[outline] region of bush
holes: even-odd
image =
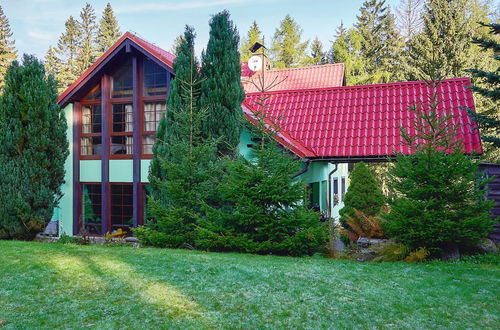
[[[158,247],[162,248],[167,247],[174,245],[179,245],[178,238],[174,236],[170,236],[156,230],[150,229],[144,226],[140,226],[132,229],[135,237],[139,239],[140,243],[146,246]]]
[[[383,230],[380,216],[376,215],[368,215],[361,211],[354,209],[354,216],[346,215],[346,223],[347,227],[359,237],[376,238],[385,238],[385,234]]]

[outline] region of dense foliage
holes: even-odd
[[[340,211],[340,223],[347,229],[356,229],[348,223],[358,224],[362,229],[366,221],[371,219],[370,217],[378,216],[381,211],[382,207],[385,203],[385,197],[371,169],[365,163],[361,162],[356,164],[353,170],[350,174],[350,181],[349,188],[344,198],[344,206]]]
[[[303,66],[309,62],[309,58],[307,56],[307,49],[309,42],[301,40],[302,33],[302,29],[294,19],[290,15],[286,15],[284,19],[280,22],[280,26],[276,30],[273,37],[271,50],[273,62],[273,66],[277,68],[286,68]]]
[[[3,93],[0,98],[0,238],[30,239],[45,228],[61,195],[61,186],[64,182],[64,163],[68,153],[68,142],[66,138],[67,125],[63,110],[56,104],[57,94],[56,83],[52,76],[46,77],[43,65],[33,57],[25,55],[21,64],[16,61],[12,63],[7,73],[6,82]]]
[[[451,124],[448,116],[437,110],[440,102],[434,83],[431,87],[432,91],[424,103],[414,107],[416,134],[410,134],[403,132],[405,139],[413,152],[411,155],[398,155],[396,165],[389,170],[390,186],[396,196],[391,202],[391,212],[385,216],[385,229],[389,235],[414,249],[423,247],[434,253],[441,251],[453,251],[476,243],[487,235],[491,229],[492,221],[488,212],[494,202],[485,200],[485,181],[478,173],[478,161],[463,153],[462,144],[456,139],[456,127]]]
[[[196,246],[200,248],[215,251],[235,251],[265,254],[301,255],[314,253],[323,249],[326,245],[328,231],[326,224],[319,222],[319,214],[309,209],[306,203],[306,187],[302,182],[292,179],[293,175],[300,169],[300,162],[279,148],[275,143],[270,142],[265,144],[263,148],[254,148],[253,155],[254,159],[250,161],[241,157],[237,160],[229,162],[226,177],[220,185],[221,197],[226,203],[224,207],[217,209],[212,209],[206,220],[201,223],[197,230]]]
[[[264,42],[262,33],[255,20],[253,22],[247,33],[246,37],[242,38],[241,42],[240,51],[242,61],[247,61],[252,55],[250,48],[257,42],[262,43]]]
[[[213,16],[209,22],[210,28],[209,39],[206,50],[202,55],[202,66],[201,71],[202,77],[200,103],[202,108],[207,110],[203,122],[203,133],[207,139],[218,139],[218,152],[225,154],[233,154],[239,142],[242,119],[242,113],[241,104],[245,96],[240,80],[241,72],[240,55],[238,50],[239,38],[238,32],[232,21],[228,11],[223,11]]]

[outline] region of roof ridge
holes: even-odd
[[[266,71],[266,72],[275,71],[289,71],[304,70],[308,70],[318,68],[336,66],[344,66],[344,63],[330,63],[326,64],[323,64],[307,66],[300,67],[294,68],[273,69],[271,69]]]
[[[312,92],[317,91],[319,92],[324,91],[334,90],[357,89],[369,88],[386,87],[395,86],[408,85],[425,84],[425,81],[407,81],[403,82],[395,82],[375,84],[364,85],[342,86],[323,87],[303,89],[276,90],[266,92],[266,94],[273,94],[296,93]],[[461,77],[459,78],[454,78],[444,79],[440,82],[457,82],[462,81],[470,83],[470,77]],[[251,92],[246,94],[251,96],[252,95],[260,94],[263,92]]]

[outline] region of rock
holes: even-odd
[[[460,253],[458,247],[458,245],[454,244],[445,249],[442,250],[440,254],[441,254],[441,259],[446,260],[456,259],[460,258]]]
[[[489,239],[485,239],[477,245],[477,249],[482,253],[498,253],[498,249],[494,242],[493,241]]]
[[[135,243],[139,242],[138,238],[134,237],[126,237],[124,240],[124,242],[129,243]]]
[[[44,233],[43,231],[43,235],[50,236],[57,236],[58,232],[58,221],[50,221],[46,227]]]

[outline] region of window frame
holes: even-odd
[[[108,232],[112,233],[113,229],[112,218],[112,186],[115,185],[126,185],[131,187],[132,189],[132,205],[131,203],[132,211],[132,216],[131,218],[133,219],[134,210],[133,189],[133,182],[110,182],[106,185],[108,185],[108,193],[106,197],[107,197],[108,201]],[[131,234],[131,230],[127,230],[127,234]],[[133,221],[132,224],[129,228],[134,228]]]
[[[90,100],[86,100],[86,97],[94,92],[98,88],[100,87],[100,84],[96,84],[98,85],[92,89],[80,102],[78,118],[79,122],[78,125],[78,135],[79,133],[78,145],[79,159],[84,160],[97,160],[101,159],[101,154],[93,155],[82,155],[82,139],[90,137],[101,137],[101,149],[103,144],[102,137],[102,128],[100,133],[83,133],[83,108],[89,106],[101,106],[101,124],[102,126],[102,121],[104,114],[104,109],[102,108],[101,99]],[[102,92],[101,97],[102,99]]]
[[[133,138],[133,126],[132,131],[128,132],[113,132],[113,105],[125,105],[130,104],[132,107],[132,115],[134,111],[133,104],[133,98],[122,98],[118,99],[114,99],[110,99],[110,103],[108,111],[108,119],[109,117],[108,124],[109,140],[108,153],[109,159],[133,159],[133,150],[132,148],[132,153],[128,154],[112,154],[111,151],[112,144],[111,141],[113,137],[120,136],[129,136]],[[132,127],[133,125],[133,118],[132,120]],[[133,148],[133,143],[131,147]]]

